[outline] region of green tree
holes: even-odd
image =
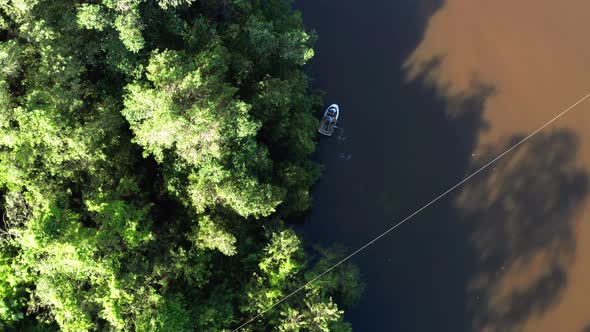
[[[133,0],[0,1],[0,246],[0,329],[81,331],[90,330],[185,331],[217,331],[231,329],[292,291],[337,259],[337,252],[318,250],[319,262],[303,250],[301,240],[281,220],[300,214],[310,207],[309,190],[320,174],[320,167],[308,158],[315,148],[316,109],[322,100],[310,92],[308,79],[301,67],[314,54],[311,47],[314,37],[303,29],[301,17],[286,0],[253,1]],[[358,298],[358,271],[349,267],[309,287],[247,327],[251,330],[345,331],[350,327],[342,319],[342,308]]]

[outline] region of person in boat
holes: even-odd
[[[333,116],[329,115],[327,116],[326,117],[326,122],[325,120],[326,128],[332,124],[334,120]]]

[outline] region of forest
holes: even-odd
[[[311,205],[310,190],[321,174],[321,166],[311,159],[317,143],[317,115],[322,106],[321,94],[314,92],[304,66],[313,56],[314,33],[305,30],[301,16],[290,0],[1,0],[0,5],[0,249],[0,330],[50,331],[231,331],[273,304],[338,261],[342,250],[307,244],[288,224],[301,219]],[[357,300],[361,291],[358,268],[345,264],[243,327],[242,331],[350,331],[352,326],[343,320],[344,310]]]

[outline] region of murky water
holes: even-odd
[[[344,139],[323,139],[318,151],[326,173],[316,188],[314,207],[304,233],[310,240],[327,244],[339,241],[354,250],[400,220],[578,100],[590,90],[590,1],[574,0],[563,2],[548,0],[367,0],[300,0],[295,3],[303,11],[306,24],[320,35],[312,68],[317,79],[315,85],[327,92],[326,101],[340,103]],[[356,257],[368,286],[364,298],[347,316],[357,331],[583,331],[590,323],[590,209],[588,177],[590,173],[590,101],[579,106],[452,195],[440,201]]]

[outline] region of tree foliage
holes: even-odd
[[[309,189],[319,176],[319,166],[308,159],[315,148],[316,119],[312,111],[319,105],[319,98],[310,93],[308,79],[301,67],[314,54],[311,45],[315,36],[304,31],[300,15],[287,0],[250,1],[240,0],[96,0],[0,1],[0,289],[0,328],[51,330],[223,331],[232,328],[276,302],[335,259],[332,251],[319,250],[319,262],[303,250],[301,240],[281,220],[306,211],[310,205]],[[358,272],[352,267],[318,284],[307,287],[293,301],[285,302],[246,328],[252,330],[309,331],[348,330],[338,303],[350,304],[358,294]]]

